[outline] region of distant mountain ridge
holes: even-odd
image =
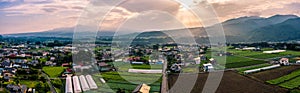
[[[295,40],[300,39],[300,18],[296,18],[294,19],[290,19],[281,23],[267,26],[253,30],[251,33],[251,36],[248,38],[251,39],[253,41],[282,41]]]
[[[70,27],[68,28],[60,28],[47,31],[41,32],[37,32],[23,33],[11,34],[5,35],[3,36],[14,37],[58,37],[69,38],[73,38],[74,32],[75,27]],[[97,36],[113,36],[114,34],[114,32],[108,31],[98,31],[97,34]],[[87,34],[89,33],[93,34],[96,32],[88,31],[79,31],[81,32],[76,32],[76,34],[85,34],[83,33]]]
[[[279,41],[300,40],[300,19],[298,16],[294,15],[275,15],[270,17],[266,18],[255,16],[249,16],[232,19],[222,22],[223,27],[227,42],[247,42],[270,41]],[[72,37],[74,33],[73,32],[74,28],[64,28],[60,29],[56,29],[48,31],[43,32],[29,33],[16,34],[4,35],[5,36],[29,36],[52,37]],[[192,34],[195,39],[201,39],[209,37],[205,31],[205,29],[216,27],[216,24],[215,26],[211,26],[206,28],[202,27],[191,28],[185,29],[181,29],[165,30],[161,32],[163,32],[182,33],[187,33],[186,31],[190,30]],[[97,37],[98,36],[113,36],[115,32],[109,31],[105,31],[98,33]],[[142,36],[160,36],[155,31],[152,33],[147,33]],[[130,36],[131,34],[127,34],[129,35],[123,35],[126,36]],[[132,32],[132,35],[137,34]]]

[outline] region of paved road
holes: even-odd
[[[51,81],[47,74],[46,75],[43,71],[42,74],[42,76],[45,77],[50,88],[51,93],[57,93],[54,86],[52,85],[50,81]]]
[[[161,93],[167,93],[168,91],[168,82],[167,71],[166,73],[167,69],[168,63],[165,59],[166,58],[161,58],[164,60],[163,69],[162,75],[163,73],[162,82],[161,89]]]

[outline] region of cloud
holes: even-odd
[[[127,0],[118,6],[111,6],[116,2],[121,0],[23,0],[25,1],[17,0],[0,0],[1,4],[0,5],[5,6],[0,8],[0,15],[1,19],[0,26],[0,34],[9,31],[18,32],[41,31],[63,27],[71,27],[76,25],[78,17],[84,19],[82,20],[88,19],[85,24],[91,24],[95,25],[96,22],[91,22],[89,21],[97,21],[100,14],[105,14],[103,10],[98,9],[104,9],[114,8],[106,17],[102,25],[105,30],[115,30],[117,25],[121,25],[124,21],[131,20],[133,25],[129,25],[132,27],[142,25],[152,25],[153,29],[156,27],[161,28],[155,24],[150,24],[146,22],[158,22],[157,19],[161,20],[160,23],[170,23],[179,21],[183,24],[189,27],[194,27],[201,26],[196,17],[189,11],[185,9],[178,3],[171,0]],[[259,16],[266,17],[271,16],[277,14],[293,14],[300,15],[300,0],[231,0],[207,0],[213,7],[218,15],[220,20],[223,21],[233,18],[244,16]],[[83,15],[82,17],[82,11],[84,10],[88,11],[91,14]],[[191,6],[195,2],[189,2],[185,0],[181,0]],[[92,2],[88,9],[86,8],[90,1]],[[170,14],[161,13],[163,11]],[[144,21],[140,21],[140,24],[138,20],[146,20]],[[10,5],[6,5],[7,2]],[[168,28],[174,28],[173,26]],[[14,26],[18,26],[17,28]]]
[[[53,0],[22,0],[26,3],[40,3],[47,2],[51,2]]]
[[[2,23],[0,23],[0,33],[10,33],[25,32],[29,32],[44,31],[53,29],[58,28],[67,27],[71,27],[76,25],[77,18],[80,16],[82,10],[76,9],[73,7],[83,7],[87,5],[89,1],[83,0],[79,1],[81,2],[75,0],[71,1],[65,0],[33,0],[25,0],[24,3],[0,9],[0,14]]]
[[[141,12],[145,11],[154,10],[166,11],[170,13],[176,14],[178,11],[180,7],[180,4],[176,2],[175,2],[172,0],[154,0],[156,1],[148,0],[129,0],[125,2],[118,7],[122,7],[132,12]]]
[[[211,3],[214,8],[218,14],[219,18],[223,21],[233,18],[235,18],[243,16],[259,16],[266,17],[271,16],[277,14],[292,14],[299,15],[299,13],[293,11],[296,10],[292,8],[285,7],[288,6],[289,6],[289,4],[300,2],[299,0],[256,0],[238,0],[240,1],[234,0],[223,0],[225,1],[217,0],[210,0]],[[297,10],[299,10],[300,9],[296,9]]]
[[[0,2],[16,2],[18,0],[0,0]]]

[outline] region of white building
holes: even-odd
[[[280,62],[281,65],[289,65],[289,59],[287,58],[281,58],[279,62]]]
[[[86,75],[86,78],[88,83],[90,87],[90,89],[98,89],[98,87],[93,79],[91,75]]]
[[[85,75],[80,75],[82,76],[79,76],[81,86],[82,90],[82,91],[86,91],[90,90],[90,89],[85,77],[83,76]]]
[[[194,59],[196,64],[200,64],[201,62],[201,58],[199,57],[195,58]]]
[[[203,68],[205,72],[209,72],[214,70],[214,68],[212,64],[210,63],[206,63],[208,64],[203,64]]]
[[[79,81],[78,76],[73,76],[73,80],[74,92],[77,93],[81,93],[82,92]]]
[[[263,51],[263,53],[272,54],[276,53],[285,52],[287,50],[273,50],[271,51]]]
[[[65,89],[65,93],[73,93],[72,81],[71,76],[67,76],[66,80]]]

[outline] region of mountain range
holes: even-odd
[[[223,27],[227,42],[256,42],[267,41],[265,42],[281,41],[300,40],[300,17],[299,17],[295,15],[275,15],[267,18],[255,16],[249,16],[232,19],[225,21],[221,23]],[[35,37],[65,37],[72,38],[73,36],[73,32],[74,28],[58,28],[60,29],[56,29],[48,31],[41,32],[27,33],[14,34],[4,35],[5,36],[24,37],[28,36]],[[168,33],[168,32],[177,33],[179,34],[186,33],[186,31],[191,31],[192,34],[196,40],[200,40],[201,43],[201,39],[207,39],[208,37],[207,32],[206,34],[205,29],[207,29],[215,27],[217,25],[214,25],[209,27],[203,28],[205,27],[200,27],[184,29],[178,29],[161,31]],[[113,36],[115,32],[109,31],[102,31],[97,35],[100,36]],[[142,36],[157,36],[157,31],[153,31],[152,33],[146,33]],[[133,33],[129,34],[123,36],[129,36],[135,34]]]

